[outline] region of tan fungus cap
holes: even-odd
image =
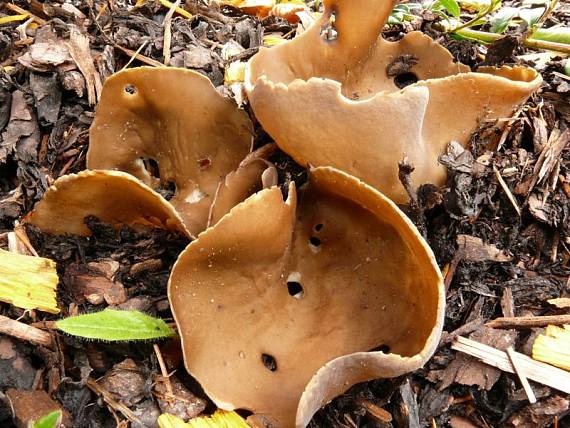
[[[115,171],[87,171],[63,176],[50,187],[25,220],[29,223],[35,225],[45,232],[55,234],[73,234],[86,236],[92,234],[83,221],[88,216],[95,216],[102,222],[116,226],[137,224],[177,231],[189,235],[184,223],[172,206],[161,196],[132,176],[123,172]]]
[[[235,170],[251,150],[252,142],[252,125],[246,113],[239,110],[233,101],[220,95],[205,76],[193,71],[177,68],[161,68],[141,67],[118,72],[106,80],[93,124],[90,130],[90,145],[87,157],[87,168],[99,170],[117,170],[127,172],[153,188],[172,183],[177,187],[171,202],[193,236],[206,229],[210,208],[218,185],[231,171]],[[159,171],[152,171],[153,163]]]
[[[542,79],[535,70],[523,67],[480,68],[478,73],[469,72],[469,67],[455,62],[447,50],[420,32],[411,32],[395,43],[385,40],[379,35],[394,5],[395,1],[361,0],[324,0],[325,12],[320,20],[306,32],[290,42],[267,49],[263,49],[251,59],[246,70],[246,89],[256,117],[281,148],[302,165],[334,166],[358,177],[377,188],[398,203],[407,202],[407,196],[398,179],[398,162],[407,156],[415,167],[414,181],[420,183],[429,182],[440,185],[445,182],[445,169],[438,165],[437,158],[452,139],[466,146],[472,133],[483,120],[507,117],[540,86]],[[400,90],[395,81],[413,76],[419,80]]]
[[[435,351],[442,328],[444,312],[444,293],[442,277],[431,251],[414,226],[393,203],[376,190],[351,176],[328,166],[311,170],[308,184],[297,193],[292,184],[286,202],[277,186],[262,190],[235,207],[214,226],[204,232],[185,249],[174,266],[168,288],[170,302],[182,339],[186,367],[216,404],[223,409],[245,408],[266,417],[279,427],[304,427],[319,408],[354,384],[376,378],[397,376],[421,367]],[[383,347],[390,352],[371,351]]]

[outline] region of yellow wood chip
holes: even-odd
[[[55,262],[44,258],[15,254],[0,249],[0,300],[24,309],[35,309],[52,313],[59,313],[56,300],[56,289],[59,281]]]

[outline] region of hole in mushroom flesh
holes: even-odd
[[[274,357],[270,355],[264,353],[261,358],[262,360],[263,365],[269,370],[273,372],[277,371],[277,363]]]
[[[261,49],[249,62],[246,69],[245,87],[256,118],[281,149],[302,165],[333,166],[359,178],[378,189],[397,203],[408,203],[408,196],[398,177],[398,162],[406,156],[415,167],[413,178],[415,183],[446,184],[446,170],[437,160],[451,140],[466,146],[472,134],[482,121],[508,117],[541,85],[541,77],[535,70],[527,67],[480,68],[474,73],[465,65],[454,62],[450,52],[421,32],[411,32],[395,43],[382,38],[381,31],[396,1],[360,0],[324,0],[325,10],[319,22],[294,39],[269,49]],[[335,42],[326,41],[327,27],[337,30]],[[453,100],[454,108],[449,108],[449,100]],[[504,127],[505,120],[497,124]],[[330,21],[334,15],[334,26]]]
[[[316,410],[354,384],[368,379],[397,376],[420,367],[436,349],[443,324],[444,307],[443,282],[432,253],[412,224],[396,206],[374,189],[338,170],[323,167],[311,170],[308,183],[296,192],[292,182],[285,202],[279,186],[261,190],[234,208],[192,242],[179,257],[170,277],[168,291],[172,310],[181,336],[186,367],[214,402],[226,409],[247,408],[272,420],[276,426],[306,426]],[[325,224],[328,238],[318,257],[314,257],[307,242],[323,230]],[[390,354],[366,351],[390,343]],[[209,303],[212,299],[225,308],[221,312]]]

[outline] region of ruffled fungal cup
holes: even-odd
[[[448,51],[420,32],[411,32],[395,43],[384,40],[379,34],[396,2],[385,0],[324,0],[325,11],[322,17],[314,26],[292,41],[269,49],[263,49],[251,59],[246,71],[246,89],[256,117],[281,148],[302,165],[334,166],[360,178],[399,203],[407,202],[407,196],[398,179],[398,161],[407,156],[415,167],[414,178],[417,183],[443,184],[446,176],[444,168],[438,165],[437,158],[452,139],[464,145],[482,120],[507,117],[541,85],[541,77],[535,70],[523,67],[481,68],[475,74],[466,66],[455,62]]]
[[[190,232],[195,236],[206,228],[210,209],[218,185],[232,171],[236,169],[252,148],[252,125],[246,113],[238,109],[232,100],[222,97],[215,89],[207,77],[193,71],[176,68],[160,68],[142,67],[118,72],[108,79],[105,83],[96,117],[90,130],[90,145],[87,157],[87,168],[99,170],[117,170],[127,172],[153,188],[175,186],[175,192],[170,202],[181,216]]]
[[[104,222],[117,226],[138,224],[180,231],[192,238],[220,218],[235,205],[262,188],[267,180],[263,178],[272,174],[274,167],[265,159],[274,151],[274,144],[250,153],[252,143],[251,124],[246,114],[238,109],[232,101],[219,95],[207,78],[193,71],[174,68],[153,68],[143,67],[119,72],[106,80],[96,116],[90,131],[90,143],[87,159],[88,170],[62,177],[57,180],[26,220],[49,233],[89,235],[90,231],[84,223],[84,217],[93,216]],[[174,196],[168,201],[154,190],[174,186]]]
[[[168,286],[169,299],[182,339],[186,367],[216,404],[223,409],[245,408],[268,419],[277,427],[304,427],[319,408],[354,384],[375,378],[394,377],[421,367],[435,351],[441,333],[444,311],[444,295],[442,278],[431,251],[413,225],[394,204],[375,189],[347,174],[330,167],[320,167],[310,171],[309,182],[297,192],[292,184],[285,202],[278,186],[262,190],[235,207],[216,224],[204,232],[185,249],[174,266]]]

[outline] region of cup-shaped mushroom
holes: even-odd
[[[175,264],[169,281],[168,294],[182,340],[186,368],[200,383],[210,398],[222,409],[247,409],[270,420],[277,427],[304,427],[319,408],[354,384],[375,378],[394,377],[421,367],[435,351],[443,325],[444,297],[442,277],[431,251],[416,229],[395,204],[372,187],[345,173],[329,167],[311,169],[308,182],[297,192],[292,184],[286,201],[277,187],[262,190],[235,207],[216,224],[204,232],[184,250]]]
[[[90,144],[87,156],[87,168],[99,170],[117,170],[127,172],[153,188],[175,186],[175,193],[170,201],[192,234],[196,235],[206,228],[210,209],[218,185],[230,172],[234,171],[252,148],[252,125],[246,113],[239,110],[233,101],[220,95],[206,76],[186,69],[142,67],[118,72],[106,80],[93,124],[90,130]]]
[[[387,0],[324,0],[325,12],[319,21],[304,33],[290,42],[267,49],[263,49],[251,59],[246,70],[245,84],[249,99],[258,120],[282,149],[303,165],[334,166],[360,178],[380,190],[398,203],[407,202],[407,196],[398,179],[398,161],[407,156],[415,167],[414,178],[417,183],[443,184],[446,176],[444,168],[438,164],[437,158],[451,140],[466,145],[472,133],[482,121],[510,116],[541,84],[541,76],[532,69],[523,67],[481,68],[476,72],[470,72],[467,66],[455,62],[447,50],[420,32],[411,32],[395,43],[386,40],[379,34],[396,2]]]
[[[105,223],[118,227],[122,225],[142,225],[176,231],[186,235],[190,235],[181,218],[170,203],[160,195],[131,175],[120,171],[91,171],[87,170],[79,173],[62,176],[50,187],[25,220],[38,227],[43,231],[54,234],[73,234],[86,236],[92,234],[84,222],[86,217],[93,216]]]

